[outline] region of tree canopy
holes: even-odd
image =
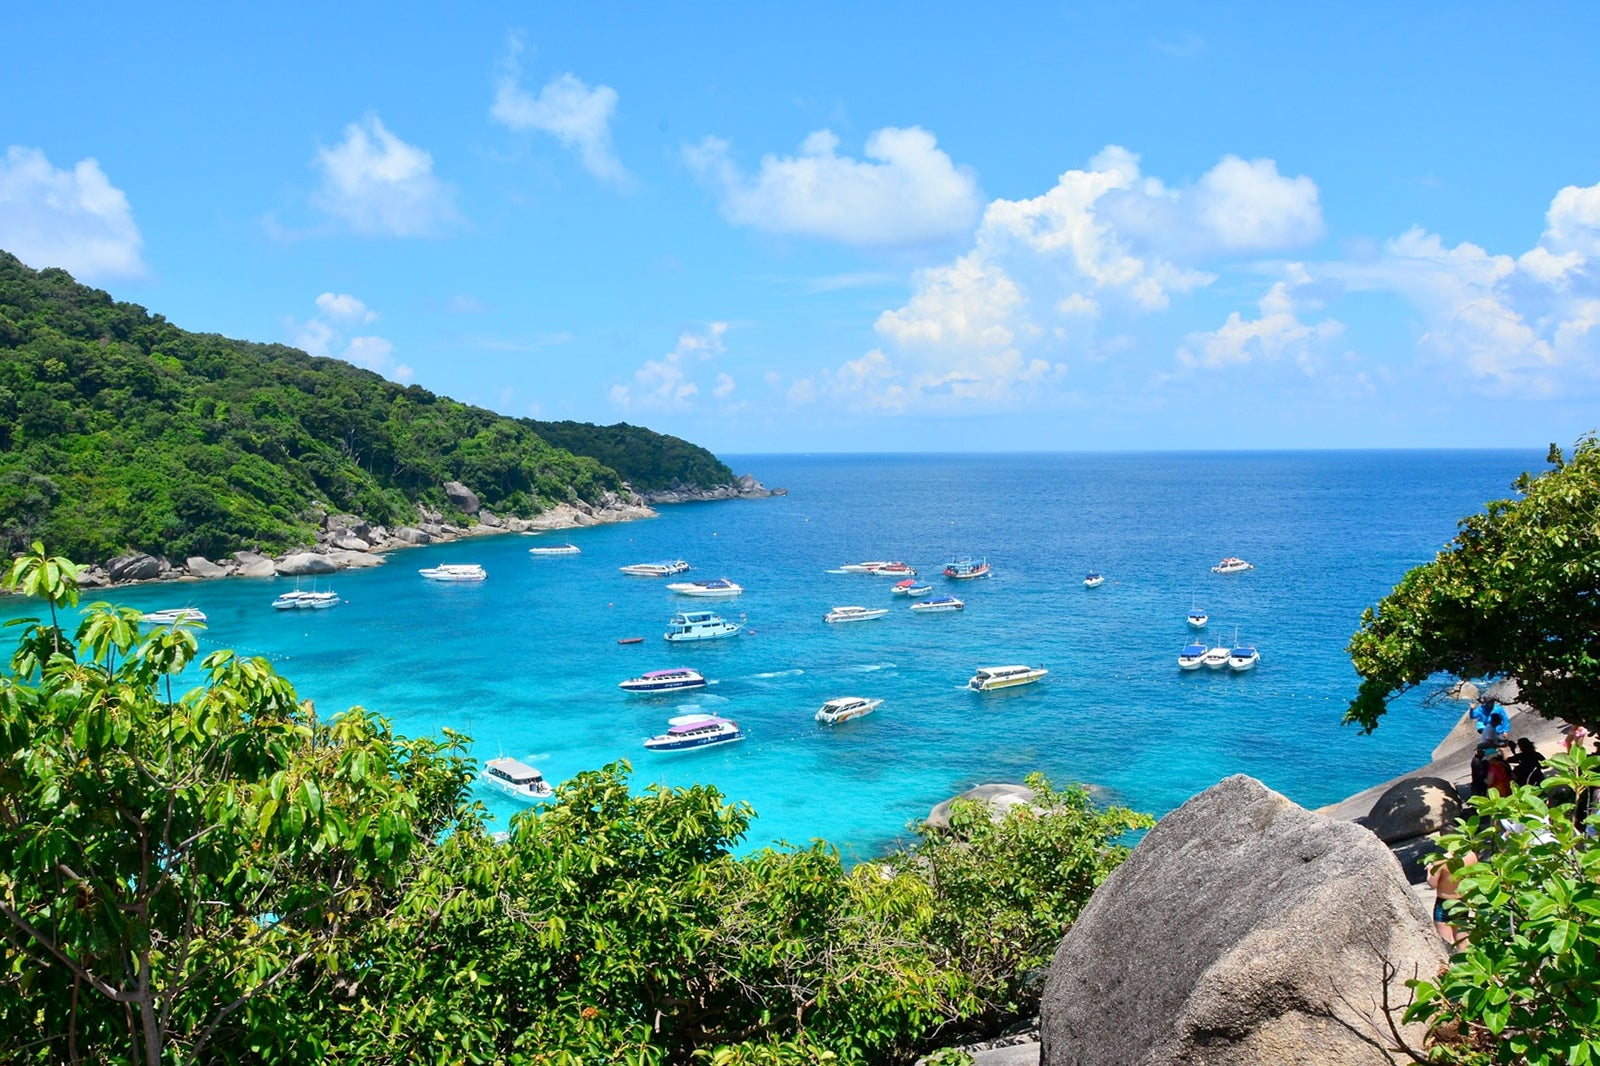
[[[641,491],[678,479],[709,484],[732,482],[732,472],[702,448],[634,426],[598,427],[553,422],[566,443],[552,444],[531,420],[509,418],[410,386],[402,386],[340,360],[313,357],[295,349],[184,331],[139,307],[77,283],[61,269],[34,271],[0,251],[0,547],[17,550],[40,538],[70,558],[93,562],[130,548],[177,556],[197,554],[215,558],[242,547],[282,549],[311,539],[315,504],[389,526],[414,519],[418,501],[448,513],[444,482],[461,481],[497,514],[531,515],[557,502],[594,501],[630,480]]]
[[[1569,460],[1552,444],[1548,470],[1538,475],[1523,474],[1514,484],[1519,498],[1489,502],[1484,512],[1462,519],[1455,540],[1432,561],[1408,572],[1390,595],[1365,612],[1348,648],[1362,683],[1344,718],[1370,732],[1385,712],[1391,698],[1441,672],[1464,678],[1516,678],[1523,699],[1545,716],[1593,726],[1600,725],[1600,442],[1592,435],[1577,443]]]

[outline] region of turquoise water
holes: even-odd
[[[275,612],[268,606],[286,580],[237,580],[118,588],[110,598],[142,609],[195,605],[211,618],[200,643],[268,657],[323,713],[359,704],[387,715],[410,735],[451,727],[473,735],[478,756],[515,755],[557,780],[622,757],[633,761],[638,784],[709,782],[758,810],[750,844],[824,837],[855,856],[871,855],[937,802],[980,781],[1016,780],[1032,770],[1092,784],[1107,798],[1160,814],[1229,773],[1247,772],[1309,807],[1325,804],[1425,761],[1461,707],[1411,697],[1369,738],[1338,723],[1357,682],[1343,649],[1363,610],[1451,538],[1458,518],[1508,494],[1511,479],[1543,458],[1530,452],[1266,453],[1262,454],[732,457],[733,467],[792,490],[785,498],[665,507],[660,519],[545,535],[581,546],[581,556],[531,557],[529,537],[493,536],[393,554],[387,566],[323,580],[348,601],[332,611]],[[672,714],[706,710],[737,719],[750,738],[741,744],[685,754],[646,753],[639,744]],[[825,571],[862,559],[905,559],[936,588],[968,601],[961,614],[912,615],[886,579]],[[1184,620],[1192,602],[1210,611],[1207,643],[1254,642],[1263,658],[1253,674],[1178,672],[1174,658],[1193,633]],[[696,567],[687,578],[731,577],[748,591],[733,601],[689,601],[665,591],[666,581],[622,576],[619,565],[683,556]],[[670,645],[660,637],[674,610],[709,604],[747,629],[730,640]],[[715,682],[697,693],[626,697],[616,683],[646,670],[692,665]],[[1051,672],[1039,685],[977,695],[963,686],[979,665],[1044,664]],[[879,696],[886,702],[871,717],[828,730],[811,717],[828,697]],[[482,562],[488,581],[449,586],[419,579],[417,568],[444,562]],[[953,555],[985,555],[995,568],[989,579],[952,583],[937,573]],[[883,620],[840,626],[820,621],[830,605],[893,606]],[[1225,554],[1247,558],[1257,569],[1224,577],[1208,571]],[[485,790],[481,799],[501,817],[515,805]],[[1107,575],[1101,588],[1081,586],[1090,569]]]

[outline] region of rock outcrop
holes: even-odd
[[[132,581],[148,580],[159,576],[166,567],[163,560],[145,553],[131,553],[110,559],[106,565],[110,581],[114,583]]]
[[[236,575],[242,577],[256,578],[273,577],[277,573],[274,561],[270,558],[255,552],[241,551],[233,554],[236,565]]]
[[[675,479],[668,487],[643,493],[643,501],[651,505],[738,499],[756,499],[786,495],[788,490],[783,488],[769,490],[751,474],[740,475],[738,482],[708,487],[682,483]]]
[[[1355,820],[1374,833],[1380,841],[1389,844],[1439,832],[1453,825],[1460,816],[1462,805],[1455,786],[1449,781],[1436,777],[1417,776],[1402,779],[1391,786],[1382,794],[1367,815]]]
[[[286,576],[306,576],[332,573],[339,569],[326,555],[308,552],[289,554],[278,561],[275,568],[278,574]]]
[[[444,484],[443,489],[448,499],[462,514],[470,516],[477,514],[481,508],[481,502],[478,496],[469,488],[460,482],[451,481]]]
[[[1032,803],[1038,795],[1024,784],[991,783],[978,785],[933,807],[925,821],[929,826],[942,830],[949,829],[951,813],[956,800],[969,800],[985,804],[989,809],[990,818],[998,824],[1014,806]]]
[[[201,578],[213,578],[226,576],[229,571],[226,567],[200,556],[191,556],[185,562],[185,567],[191,575]]]
[[[1249,777],[1233,776],[1192,799],[1160,822],[1095,894],[1055,953],[1041,1007],[1042,1066],[1194,1064],[1234,1066],[1304,1062],[1342,1066],[1390,1066],[1392,1039],[1382,1004],[1404,1002],[1406,978],[1435,972],[1445,961],[1444,949],[1390,852],[1367,829],[1311,814]],[[1408,1041],[1420,1048],[1421,1030],[1400,1026]]]

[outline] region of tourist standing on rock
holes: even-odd
[[[1465,932],[1456,928],[1448,919],[1447,901],[1460,899],[1458,879],[1450,870],[1448,861],[1442,859],[1430,866],[1427,882],[1435,893],[1433,916],[1435,928],[1441,938],[1452,947],[1458,946],[1467,939]],[[1474,852],[1467,852],[1461,859],[1461,867],[1477,864],[1478,859]]]
[[[1525,737],[1516,742],[1516,752],[1507,759],[1511,767],[1513,779],[1517,785],[1538,785],[1544,778],[1544,758],[1529,738]]]
[[[1510,726],[1509,717],[1493,697],[1486,697],[1471,709],[1470,715],[1485,743],[1498,745],[1506,741]]]
[[[1475,750],[1470,763],[1471,782],[1470,787],[1470,795],[1475,798],[1487,794],[1487,772],[1488,760],[1485,747],[1480,745]]]
[[[1583,725],[1572,725],[1563,731],[1565,735],[1563,742],[1563,751],[1570,752],[1576,746],[1582,747],[1589,735],[1589,731]]]
[[[1485,772],[1485,782],[1488,790],[1503,797],[1510,795],[1513,784],[1513,776],[1509,765],[1503,753],[1496,747],[1489,750]]]

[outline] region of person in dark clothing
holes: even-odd
[[[1488,764],[1487,749],[1480,745],[1475,751],[1470,764],[1471,781],[1470,792],[1472,797],[1487,795],[1487,774]]]
[[[1525,737],[1517,741],[1515,751],[1508,759],[1512,769],[1513,779],[1517,785],[1537,785],[1542,781],[1544,774],[1544,758],[1529,738]]]

